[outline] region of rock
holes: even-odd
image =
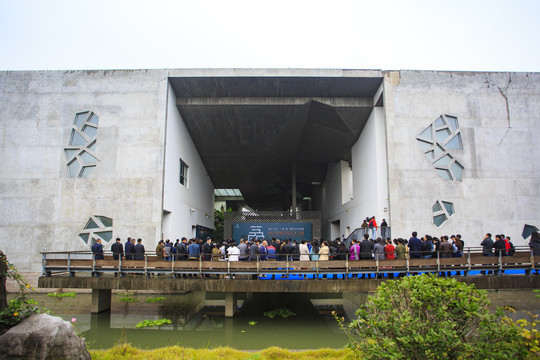
[[[85,340],[78,337],[71,323],[60,318],[46,314],[34,314],[9,330],[4,334],[0,336],[0,359],[92,359],[86,348]]]

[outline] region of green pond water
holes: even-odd
[[[90,314],[91,294],[78,294],[72,298],[56,298],[40,294],[32,295],[41,305],[70,322],[74,317],[76,331],[86,338],[87,344],[90,348],[110,348],[124,336],[127,342],[136,347],[149,348],[177,345],[198,348],[210,348],[220,346],[228,346],[245,350],[258,350],[273,346],[291,349],[344,348],[348,340],[330,314],[334,310],[350,319],[357,307],[366,301],[369,294],[362,293],[348,294],[241,294],[239,302],[241,308],[234,318],[224,318],[224,294],[203,293],[197,292],[185,294],[127,294],[134,302],[120,301],[126,294],[113,291],[111,311],[99,314]],[[540,301],[532,291],[490,291],[489,295],[493,306],[512,306],[518,311],[513,317],[526,317],[525,311],[540,314]],[[173,323],[159,327],[137,329],[136,324],[144,320],[155,320],[168,317]],[[287,318],[267,318],[264,313],[277,308],[286,308],[296,314]],[[146,302],[149,298],[161,297],[166,299],[155,302]]]

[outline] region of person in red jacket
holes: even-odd
[[[386,245],[384,249],[385,253],[386,259],[393,260],[395,259],[395,248],[390,239],[387,239],[386,241]]]
[[[376,239],[377,235],[377,223],[374,215],[370,220],[368,225],[370,230],[371,230],[371,237],[374,241]]]

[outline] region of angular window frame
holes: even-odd
[[[187,188],[188,186],[189,167],[180,157],[179,162],[179,183]]]

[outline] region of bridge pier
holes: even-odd
[[[236,293],[232,292],[226,292],[225,295],[225,318],[229,318],[233,317],[238,310],[237,300],[237,296]]]
[[[92,289],[92,295],[91,314],[95,314],[110,310],[111,308],[111,289]]]

